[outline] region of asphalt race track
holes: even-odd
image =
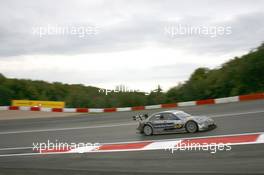
[[[151,110],[143,111],[111,113],[93,114],[79,114],[75,116],[61,118],[10,120],[0,121],[0,174],[90,174],[136,174],[173,174],[177,173],[182,174],[194,174],[192,173],[209,174],[215,173],[250,174],[255,173],[264,174],[264,144],[257,144],[232,146],[232,150],[228,152],[224,151],[213,154],[203,151],[170,152],[165,150],[98,153],[68,154],[40,155],[22,155],[20,154],[32,152],[32,143],[52,141],[83,143],[106,143],[143,140],[156,140],[208,136],[264,132],[264,100],[240,102],[235,103],[177,108],[196,115],[205,115],[212,116],[215,120],[218,126],[215,130],[190,134],[187,133],[181,134],[159,135],[147,137],[136,133],[136,129],[137,123],[132,120],[132,116],[137,113],[152,113],[161,110]]]

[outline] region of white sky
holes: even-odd
[[[240,1],[236,0],[222,1],[192,0],[194,1],[149,0],[121,1],[117,0],[111,1],[67,1],[63,3],[52,1],[31,1],[11,0],[0,4],[0,13],[6,14],[0,16],[0,72],[10,78],[24,78],[54,82],[54,81],[73,84],[77,83],[111,89],[118,85],[123,84],[132,89],[137,89],[148,91],[155,89],[158,84],[165,90],[188,79],[191,73],[198,67],[204,67],[215,68],[231,58],[244,54],[263,43],[264,30],[263,15],[264,1]],[[32,28],[38,26],[44,27],[48,25],[72,26],[80,26],[91,25],[98,26],[98,34],[92,37],[85,38],[79,38],[75,36],[46,36],[41,38],[32,34]],[[164,26],[177,26],[178,24],[192,26],[231,27],[232,34],[215,37],[195,35],[191,36],[180,36],[172,39],[164,34]]]

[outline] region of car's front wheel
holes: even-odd
[[[188,121],[186,124],[186,128],[187,132],[192,133],[197,132],[198,131],[198,127],[196,123],[193,121]]]
[[[145,125],[143,129],[144,134],[147,136],[149,136],[153,134],[153,130],[151,126],[147,125]]]

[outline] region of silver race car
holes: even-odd
[[[216,127],[216,125],[213,119],[209,117],[203,116],[193,116],[182,111],[176,110],[172,110],[170,111],[164,111],[152,114],[151,116],[146,115],[148,114],[143,115],[139,115],[133,116],[133,119],[139,122],[139,125],[137,129],[139,132],[148,136],[154,134],[172,133],[179,132],[186,132],[193,133],[199,131],[203,131],[212,129]]]

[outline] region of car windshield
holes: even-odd
[[[189,117],[191,115],[184,112],[180,111],[181,112],[177,112],[174,114],[178,117],[182,118]]]

